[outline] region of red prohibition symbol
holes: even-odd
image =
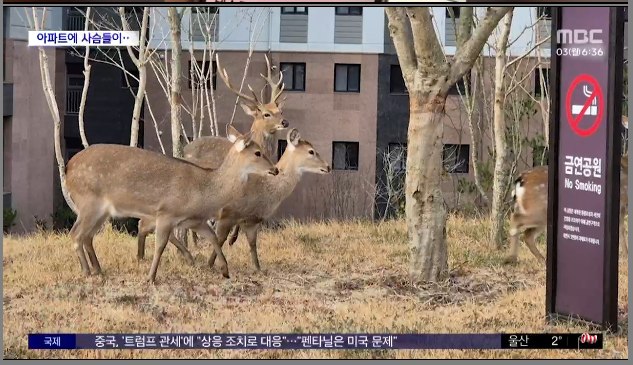
[[[602,90],[598,82],[593,76],[586,74],[582,74],[574,78],[568,89],[566,97],[566,108],[567,120],[572,130],[578,135],[582,137],[588,137],[595,133],[601,124],[604,111],[604,99]],[[572,95],[576,88],[583,82],[593,90],[584,103],[581,110],[577,113],[578,115],[574,117],[572,113]],[[588,110],[594,101],[594,99],[597,99],[596,106],[597,107],[595,119],[591,126],[586,129],[580,128],[580,123],[583,119],[583,117],[592,117],[586,115]]]

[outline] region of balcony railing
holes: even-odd
[[[72,14],[68,14],[66,28],[66,30],[73,31],[81,31],[85,29],[85,18],[83,15],[75,13],[70,13]]]
[[[80,89],[67,89],[66,94],[66,109],[65,114],[77,114],[79,113],[82,91],[81,87]]]

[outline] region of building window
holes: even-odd
[[[85,17],[84,15],[87,9],[86,7],[67,7],[66,30],[73,31],[83,31],[85,28]]]
[[[400,66],[398,65],[391,65],[390,74],[390,93],[403,94],[408,93],[403,77]]]
[[[457,144],[445,144],[443,150],[443,161],[445,170],[450,173],[469,173],[469,145]]]
[[[279,141],[278,139],[277,150],[277,160],[279,161],[284,153],[287,147],[287,141],[282,139],[280,139]]]
[[[215,36],[217,25],[219,8],[217,7],[207,6],[209,7],[191,7],[191,17],[190,21],[191,29],[191,36],[193,41],[198,41],[203,42],[207,40],[206,38],[210,36],[210,40],[215,40]]]
[[[333,152],[332,154],[333,158],[332,165],[334,170],[358,170],[359,158],[359,142],[337,142],[336,140],[333,144]]]
[[[280,68],[283,73],[284,84],[285,86],[284,90],[293,91],[305,91],[305,77],[306,63],[280,63]]]
[[[281,9],[281,13],[284,14],[302,14],[307,15],[308,13],[308,7],[282,7]]]
[[[338,92],[360,92],[360,64],[335,64],[335,83],[334,90]]]
[[[466,89],[466,85],[465,78],[461,78],[461,79],[457,81],[457,83],[452,86],[451,87],[448,92],[448,95],[465,95]]]
[[[336,15],[362,15],[362,12],[363,8],[361,7],[336,7],[335,10]]]
[[[535,77],[534,84],[534,95],[539,97],[544,93],[542,92],[547,92],[549,85],[550,68],[537,68],[534,73]],[[543,84],[541,82],[541,75],[543,78]],[[541,89],[544,85],[545,89]]]
[[[552,16],[551,15],[551,7],[537,7],[537,18],[541,18],[543,19],[550,20]]]
[[[212,75],[209,74],[209,65],[212,63],[209,61],[196,61],[198,67],[192,69],[193,62],[189,60],[189,72],[190,78],[189,89],[199,89],[203,87],[203,81],[205,84],[205,88],[210,89],[212,83],[214,91],[218,85],[216,84],[217,68],[215,61],[213,61],[212,66]]]
[[[388,161],[390,165],[389,167],[392,172],[398,172],[405,171],[406,169],[407,145],[404,143],[388,143]]]
[[[66,83],[66,107],[65,114],[78,114],[79,112],[84,81],[83,68],[83,63],[69,63],[65,65],[67,70]]]

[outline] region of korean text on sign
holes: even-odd
[[[29,46],[94,46],[98,47],[125,46],[139,46],[139,36],[138,31],[29,31]]]

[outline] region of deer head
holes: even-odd
[[[326,174],[331,172],[331,168],[327,162],[322,159],[318,153],[309,142],[302,140],[298,131],[294,128],[288,132],[287,139],[287,146],[283,155],[278,164],[278,166],[282,166],[282,170],[286,165],[289,168],[296,168],[297,172],[301,173],[306,172],[321,174]]]
[[[229,151],[220,169],[225,168],[227,164],[244,167],[240,170],[242,179],[246,179],[249,174],[262,175],[276,175],[280,172],[277,167],[273,166],[272,162],[262,153],[260,146],[251,139],[250,133],[243,135],[230,125],[227,129],[228,136],[233,145]]]
[[[248,95],[239,91],[231,84],[226,70],[220,66],[219,56],[216,53],[216,61],[218,73],[227,87],[241,99],[240,104],[247,115],[251,116],[254,120],[252,130],[259,130],[269,135],[273,134],[277,131],[289,127],[288,121],[283,117],[281,108],[282,108],[284,101],[277,102],[284,88],[282,71],[279,72],[279,77],[277,81],[273,80],[272,73],[272,68],[266,55],[267,69],[267,76],[261,75],[266,81],[271,90],[271,97],[266,101],[264,97],[264,89],[261,90],[259,98],[250,85],[247,86],[252,95]]]

